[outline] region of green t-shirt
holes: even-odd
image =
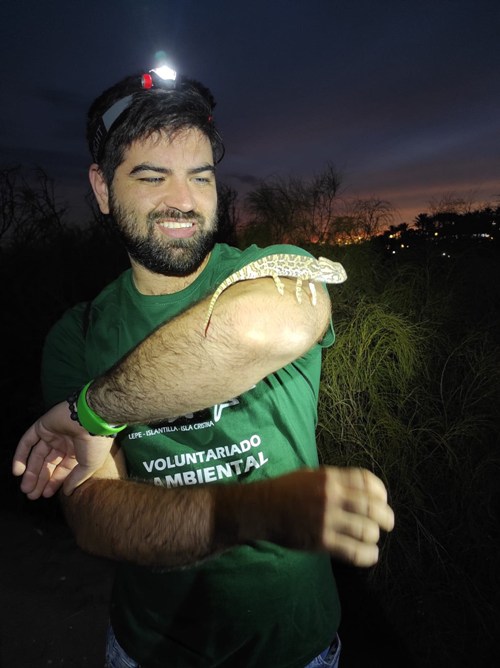
[[[288,550],[263,540],[237,547],[195,566],[161,572],[125,563],[118,564],[111,604],[111,622],[121,646],[145,668],[245,668],[259,667],[302,668],[329,644],[339,624],[340,607],[328,555]],[[152,425],[135,425],[120,434],[120,444],[124,452],[130,476],[167,487],[216,483],[243,483],[275,477],[303,467],[318,466],[315,437],[322,346],[316,345],[303,357],[270,375],[242,395],[196,413]],[[221,244],[215,247],[204,271],[188,288],[170,295],[146,296],[137,292],[129,269],[93,300],[90,308],[82,304],[67,312],[50,332],[45,347],[42,370],[45,398],[49,405],[58,402],[93,377],[100,375],[157,327],[211,293],[228,276],[250,262],[275,252],[306,253],[293,246],[251,247],[243,251]],[[335,339],[331,328],[321,345],[330,345]]]

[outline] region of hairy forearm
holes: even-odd
[[[64,512],[81,548],[99,556],[152,567],[171,568],[192,564],[222,552],[234,546],[257,540],[267,540],[297,549],[322,549],[322,520],[326,501],[324,471],[301,471],[276,479],[247,484],[215,485],[201,487],[167,489],[129,480],[93,479],[83,484],[69,497],[62,497]]]
[[[126,480],[93,479],[76,489],[70,497],[61,497],[64,513],[80,547],[88,552],[108,558],[154,567],[174,567],[196,562],[214,553],[216,549],[214,542],[214,503],[212,493],[206,488],[168,490],[148,484]]]
[[[175,417],[220,403],[244,392],[267,375],[284,366],[305,353],[322,335],[327,325],[329,316],[329,299],[322,293],[316,306],[312,306],[306,298],[301,305],[296,302],[293,281],[286,282],[286,294],[282,296],[278,294],[271,279],[260,280],[259,290],[245,282],[234,285],[220,297],[206,337],[203,326],[210,300],[206,299],[158,329],[106,374],[95,381],[88,394],[89,405],[109,423],[147,423]]]

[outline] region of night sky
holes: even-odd
[[[174,69],[208,84],[217,100],[215,117],[225,139],[227,154],[220,168],[219,178],[243,193],[265,177],[312,176],[330,162],[342,173],[345,198],[376,196],[390,201],[398,212],[395,222],[411,222],[416,214],[429,208],[428,202],[450,192],[483,201],[498,202],[500,190],[500,1],[424,0],[414,3],[403,0],[212,0],[71,0],[3,0],[0,12],[0,64],[3,93],[0,114],[0,165],[40,165],[55,179],[59,196],[77,208],[87,190],[87,167],[90,161],[83,134],[87,106],[102,90],[129,73],[156,66],[155,53],[165,51]]]

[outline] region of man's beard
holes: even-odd
[[[128,254],[138,263],[151,272],[168,276],[186,276],[191,274],[199,268],[208,254],[214,248],[217,229],[217,219],[215,213],[213,223],[208,230],[204,230],[206,219],[202,214],[193,211],[186,213],[173,209],[148,214],[146,218],[147,231],[143,237],[139,236],[136,231],[139,226],[136,214],[118,205],[112,195],[110,203],[110,212],[113,225],[117,231]],[[165,238],[164,244],[155,231],[159,220],[165,219],[188,222],[193,222],[198,225],[198,229],[194,237],[183,239]]]

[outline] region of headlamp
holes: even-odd
[[[143,89],[150,89],[154,87],[172,88],[175,87],[175,82],[177,74],[174,70],[165,65],[151,70],[147,73],[143,74],[141,78],[141,85]]]
[[[95,161],[99,163],[100,153],[106,137],[114,124],[131,103],[135,93],[141,90],[149,90],[153,88],[175,89],[177,75],[176,71],[165,65],[151,70],[140,77],[140,84],[137,91],[118,100],[102,115],[101,122],[95,133],[92,144],[92,154]]]
[[[155,87],[160,88],[171,89],[175,88],[176,72],[167,66],[164,66],[159,68],[153,69],[141,76],[141,88],[147,90]],[[123,98],[112,105],[102,117],[107,133],[113,124],[121,114],[128,106],[132,100],[133,94]]]

